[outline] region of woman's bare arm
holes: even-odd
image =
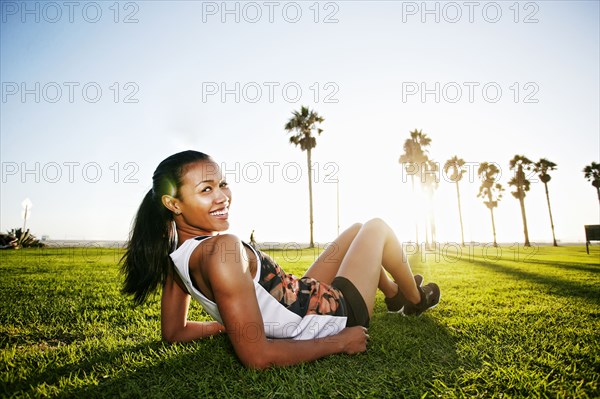
[[[248,367],[262,369],[273,365],[282,366],[306,362],[337,353],[353,354],[365,351],[368,336],[364,327],[347,328],[335,336],[312,340],[266,339],[264,328],[247,259],[241,255],[237,256],[232,250],[238,242],[234,236],[220,236],[214,244],[229,249],[227,253],[213,250],[212,255],[202,256],[204,275],[208,277],[211,287],[228,335],[241,362]]]
[[[187,318],[190,300],[190,295],[185,292],[174,280],[173,275],[169,275],[163,288],[161,300],[161,330],[163,339],[169,342],[186,342],[195,340],[214,335],[224,331],[224,326],[216,321],[210,322],[200,322],[188,321]]]

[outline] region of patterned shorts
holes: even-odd
[[[258,252],[261,263],[261,273],[259,284],[273,296],[277,300],[289,310],[302,317],[313,314],[322,315],[343,316],[347,316],[347,308],[342,292],[337,288],[314,279],[307,277],[298,278],[291,274],[286,274],[276,262],[266,254],[262,252]]]

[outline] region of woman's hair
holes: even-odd
[[[121,269],[125,276],[122,292],[133,295],[133,299],[136,304],[142,304],[152,292],[154,292],[159,284],[163,284],[169,272],[171,261],[169,255],[173,249],[176,235],[172,213],[162,204],[162,196],[167,194],[177,198],[182,183],[182,179],[188,165],[200,161],[211,160],[210,156],[200,152],[190,150],[174,154],[165,159],[159,164],[154,173],[152,189],[145,195],[135,217],[125,252],[121,260]]]

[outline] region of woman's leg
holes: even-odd
[[[307,271],[304,275],[306,277],[310,277],[327,284],[330,284],[337,274],[341,264],[353,240],[354,240],[362,225],[361,223],[356,223],[344,231],[331,243],[325,249]]]
[[[403,252],[400,243],[389,226],[379,219],[373,219],[364,224],[359,230],[350,244],[338,270],[337,276],[345,277],[352,282],[361,294],[367,306],[368,312],[372,315],[373,308],[377,287],[383,285],[382,290],[386,296],[393,291],[393,283],[401,290],[407,300],[415,304],[420,302],[422,296],[416,285],[412,272]],[[381,264],[390,273],[394,281],[392,282],[382,271]]]
[[[356,237],[363,225],[360,223],[356,223],[343,232],[331,243],[327,247],[320,255],[303,276],[314,278],[329,285],[338,274],[342,261],[346,255],[350,246]],[[387,298],[392,298],[398,293],[399,287],[396,282],[390,279],[384,268],[380,266],[380,273],[378,287]],[[412,280],[412,273],[407,261],[404,257],[401,247],[399,254],[401,253]],[[408,287],[409,292],[412,289]],[[409,281],[409,286],[412,285]]]
[[[380,275],[378,285],[378,287],[382,292],[386,298],[390,298],[395,297],[399,290],[399,286],[392,280],[391,280],[383,267],[381,267]]]

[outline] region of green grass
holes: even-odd
[[[5,397],[153,397],[197,398],[206,397],[276,398],[295,397],[443,397],[599,397],[600,353],[600,247],[594,246],[588,256],[584,247],[542,247],[530,252],[516,246],[501,248],[502,254],[497,260],[495,249],[474,248],[457,257],[455,249],[412,256],[413,270],[440,284],[443,295],[441,305],[416,319],[386,313],[381,293],[371,323],[368,352],[356,356],[338,355],[290,368],[275,368],[260,372],[245,369],[236,358],[225,335],[190,344],[167,345],[161,342],[158,295],[145,305],[136,308],[119,293],[120,277],[116,263],[122,252],[118,249],[84,248],[0,251],[0,396]],[[270,251],[286,270],[300,275],[316,257],[316,251]],[[208,319],[198,304],[192,304],[190,319]]]

